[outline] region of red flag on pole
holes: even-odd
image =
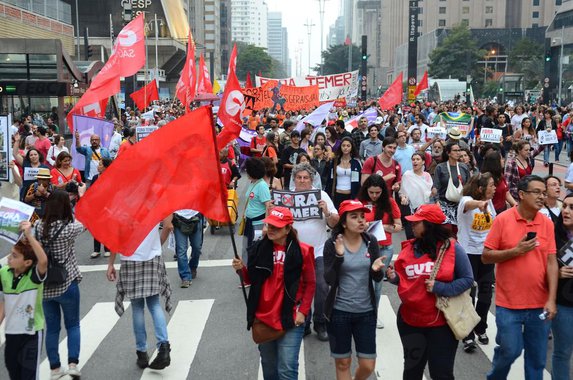
[[[388,89],[381,97],[378,102],[380,106],[381,110],[387,110],[392,108],[398,104],[402,101],[403,87],[402,80],[403,82],[403,73],[401,72],[400,74]]]
[[[141,14],[123,28],[118,35],[117,40],[114,46],[114,52],[104,66],[93,80],[89,88],[67,115],[67,119],[70,129],[73,134],[73,115],[88,115],[97,117],[101,117],[105,116],[105,105],[107,105],[108,98],[120,91],[120,77],[126,77],[136,74],[145,64],[146,55],[145,52],[145,43],[143,14]]]
[[[231,75],[231,71],[236,71],[237,53],[237,49],[236,44],[235,44],[232,51],[231,56],[230,54],[229,64],[227,76],[229,76]]]
[[[195,44],[190,30],[189,30],[186,62],[183,69],[179,80],[176,86],[176,95],[181,102],[185,107],[186,110],[195,97],[197,80],[196,70],[195,49]]]
[[[221,148],[225,146],[231,141],[239,136],[242,126],[242,112],[245,106],[244,97],[234,69],[231,65],[236,63],[231,58],[228,72],[230,73],[228,77],[218,114],[219,119],[222,121],[224,127],[222,131],[217,137],[217,146]],[[235,52],[236,48],[236,44],[233,50]]]
[[[211,84],[209,71],[205,64],[204,60],[203,53],[200,53],[198,80],[197,93],[205,94],[206,93],[210,94],[214,92]]]
[[[153,100],[159,100],[157,84],[155,78],[146,85],[130,95],[130,97],[135,103],[138,108],[143,111]]]
[[[246,89],[253,88],[253,85],[251,79],[250,73],[248,70],[246,77],[245,87]]]
[[[421,80],[418,84],[415,91],[414,96],[417,97],[422,91],[427,89],[429,88],[428,77],[428,73],[426,70]]]
[[[215,143],[215,135],[212,123],[212,113],[210,107],[202,107],[164,126],[122,153],[82,198],[76,208],[76,216],[98,241],[102,242],[113,251],[128,256],[132,254],[154,226],[170,214],[179,209],[193,209],[199,211],[208,218],[220,221],[230,221],[227,206],[227,192],[222,179],[219,156]],[[180,144],[186,140],[189,144]]]

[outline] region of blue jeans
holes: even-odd
[[[178,270],[181,280],[186,281],[192,280],[191,270],[197,269],[202,248],[203,240],[203,233],[204,217],[200,215],[200,220],[194,233],[190,235],[183,234],[179,228],[175,227],[173,231],[175,240]],[[188,261],[187,255],[187,251],[190,243],[192,250],[191,257]]]
[[[393,247],[394,246],[391,245],[387,246],[380,246],[380,257],[385,256],[386,256],[386,258],[384,262],[385,266],[383,270],[385,271],[391,263],[393,255]],[[376,300],[376,304],[377,308],[380,300],[383,281],[378,282],[374,281],[373,282],[374,289]]]
[[[563,139],[559,140],[558,139],[558,143],[554,144],[555,154],[555,160],[558,161],[559,159],[559,157],[563,147],[564,141]]]
[[[298,360],[300,348],[305,329],[304,324],[288,330],[282,338],[274,341],[258,345],[261,358],[261,363],[264,380],[298,380],[298,368],[299,364]]]
[[[67,333],[68,363],[79,364],[80,344],[80,314],[79,310],[80,304],[80,295],[79,286],[77,281],[73,281],[65,292],[60,296],[43,300],[43,306],[46,324],[46,350],[51,369],[56,369],[61,367],[59,352],[59,339],[61,327],[61,313],[63,313],[64,323]]]
[[[543,379],[543,372],[546,364],[547,342],[551,322],[539,319],[539,315],[543,312],[543,308],[527,309],[508,309],[497,305],[496,310],[496,322],[497,328],[496,345],[492,365],[492,369],[487,376],[488,380],[506,379],[512,364],[521,354],[524,349],[525,379],[530,380]]]
[[[553,332],[554,348],[552,356],[552,378],[555,380],[568,380],[570,371],[570,361],[573,350],[573,331],[571,328],[573,325],[573,307],[558,305],[558,312],[556,316],[552,321],[551,328]]]
[[[136,343],[136,350],[138,351],[147,352],[147,336],[145,326],[144,306],[146,302],[149,311],[152,317],[157,344],[157,348],[162,343],[168,343],[168,337],[166,320],[160,302],[160,295],[155,295],[144,298],[131,299],[133,322],[133,327]]]

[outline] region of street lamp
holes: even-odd
[[[561,31],[561,37],[555,37],[553,40],[554,44],[558,39],[560,41],[560,45],[559,66],[559,73],[558,94],[558,104],[561,104],[562,91],[562,87],[563,65],[563,57],[564,51],[563,53],[564,45],[564,26],[562,26]]]
[[[303,25],[308,28],[307,29],[308,37],[308,60],[309,58],[308,67],[308,75],[312,74],[311,73],[311,37],[312,27],[316,26],[312,22],[311,24],[312,20],[307,20],[307,22]]]
[[[317,0],[319,4],[320,22],[320,57],[321,69],[320,73],[322,76],[323,72],[323,63],[322,59],[323,45],[323,39],[324,41],[323,32],[324,17],[325,9],[325,2],[329,0]]]

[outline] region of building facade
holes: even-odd
[[[290,73],[288,42],[288,35],[287,28],[282,25],[282,12],[269,12],[268,15],[267,27],[268,39],[268,54],[279,62],[286,74]]]
[[[268,7],[264,0],[231,0],[231,35],[233,41],[242,42],[264,48],[268,48],[267,25],[267,21]]]

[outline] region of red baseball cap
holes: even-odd
[[[356,200],[345,200],[340,204],[339,209],[339,213],[341,217],[345,212],[359,211],[369,212],[372,211],[361,202]]]
[[[294,222],[293,216],[290,210],[285,207],[281,207],[277,206],[272,209],[267,217],[262,222],[275,226],[273,227],[281,228]]]
[[[439,205],[433,204],[426,204],[419,207],[413,215],[406,216],[405,219],[412,222],[422,221],[425,220],[431,223],[438,224],[442,224],[446,221],[446,217],[441,209]]]

